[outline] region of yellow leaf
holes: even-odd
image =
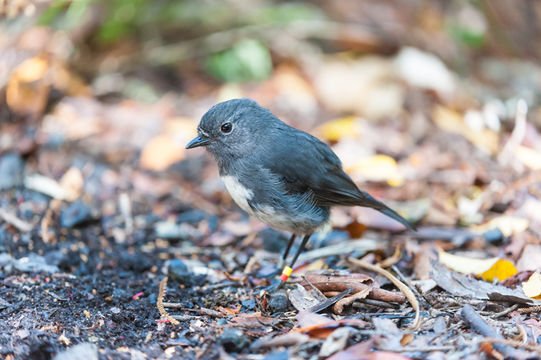
[[[48,62],[44,59],[39,57],[35,57],[26,60],[19,65],[15,70],[15,72],[20,81],[25,82],[32,82],[40,79],[44,76],[46,72],[48,67]]]
[[[483,273],[479,274],[481,278],[487,281],[491,282],[495,279],[498,279],[498,281],[502,281],[514,275],[518,272],[514,265],[509,261],[501,259],[498,259],[493,266]]]
[[[473,229],[475,232],[482,233],[485,231],[496,228],[500,229],[503,235],[507,237],[512,235],[521,233],[525,231],[529,226],[529,220],[523,218],[503,215],[495,218],[485,224],[477,226]]]
[[[358,118],[354,116],[346,116],[348,117],[339,118],[325,123],[320,126],[318,132],[328,141],[334,142],[346,137],[355,138],[359,137],[360,133],[360,128],[358,122]]]
[[[440,251],[439,254],[439,261],[448,267],[458,272],[466,274],[472,274],[479,276],[483,279],[491,282],[495,279],[502,281],[512,276],[518,272],[511,262],[498,258],[478,259],[455,255]]]
[[[69,201],[74,201],[81,196],[84,185],[84,180],[83,175],[79,169],[75,167],[71,167],[62,177],[59,182],[65,193],[65,199]]]
[[[34,114],[41,113],[45,107],[50,88],[49,83],[44,79],[48,68],[48,64],[46,60],[39,57],[34,57],[26,60],[15,69],[6,86],[6,103],[13,111],[25,114]]]
[[[361,159],[360,161],[355,164],[349,166],[346,170],[347,173],[355,173],[355,178],[360,177],[369,181],[387,181],[392,186],[399,186],[403,184],[404,180],[401,174],[398,170],[396,161],[392,158],[386,155],[379,154],[371,157]]]
[[[527,147],[522,146],[518,146],[515,150],[515,156],[525,165],[530,168],[534,170],[541,170],[541,154],[535,150]]]
[[[527,281],[522,283],[522,288],[525,295],[531,298],[537,299],[541,299],[541,274],[538,272],[534,272]]]

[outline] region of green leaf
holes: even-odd
[[[51,25],[69,5],[69,0],[56,0],[51,5],[47,7],[39,17],[38,22],[39,25]]]
[[[264,80],[270,76],[272,69],[272,63],[269,50],[259,41],[250,39],[246,39],[234,45],[232,48],[212,55],[207,59],[206,66],[207,71],[215,77],[220,80],[228,82],[238,82]]]
[[[310,20],[323,19],[324,15],[318,7],[304,3],[284,3],[282,4],[274,5],[262,9],[253,16],[250,22],[257,24],[286,24],[290,22],[302,20]]]

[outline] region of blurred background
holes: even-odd
[[[230,98],[249,97],[275,112],[282,119],[331,143],[353,179],[390,198],[405,200],[431,198],[417,217],[432,214],[436,222],[448,224],[481,222],[479,194],[489,185],[506,183],[541,167],[539,133],[541,122],[540,101],[541,5],[534,1],[316,1],[97,1],[19,1],[2,2],[0,42],[0,153],[10,155],[0,162],[5,190],[23,182],[24,174],[36,173],[58,182],[71,167],[80,180],[74,200],[85,194],[91,202],[117,195],[118,190],[137,189],[156,198],[177,192],[172,176],[183,184],[206,182],[197,192],[210,199],[223,190],[216,176],[216,169],[200,151],[185,152],[184,146],[194,135],[200,116],[213,104]]]
[[[90,218],[94,209],[101,217],[119,212],[118,195],[127,192],[136,212],[168,217],[193,206],[216,212],[216,202],[229,202],[218,179],[216,167],[200,149],[187,152],[183,147],[194,135],[199,118],[212,104],[232,98],[251,97],[289,123],[330,142],[353,179],[380,197],[408,202],[401,211],[413,220],[435,225],[472,225],[487,221],[486,210],[506,211],[511,206],[507,186],[541,168],[540,107],[541,6],[535,1],[312,1],[97,1],[17,1],[2,2],[0,42],[0,143],[2,179],[0,189],[7,190],[21,185],[61,200],[76,201]],[[358,209],[337,220],[343,227],[359,221],[368,226],[394,228],[383,219]],[[40,213],[39,209],[22,216],[30,218]],[[6,197],[6,205],[17,199]]]

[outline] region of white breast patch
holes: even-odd
[[[238,206],[247,212],[251,214],[253,211],[248,202],[253,196],[253,192],[245,187],[239,182],[237,178],[228,175],[226,176],[222,176],[221,178],[231,196]]]

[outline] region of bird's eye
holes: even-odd
[[[221,127],[221,131],[224,133],[230,133],[232,129],[232,124],[230,123],[223,123]]]

